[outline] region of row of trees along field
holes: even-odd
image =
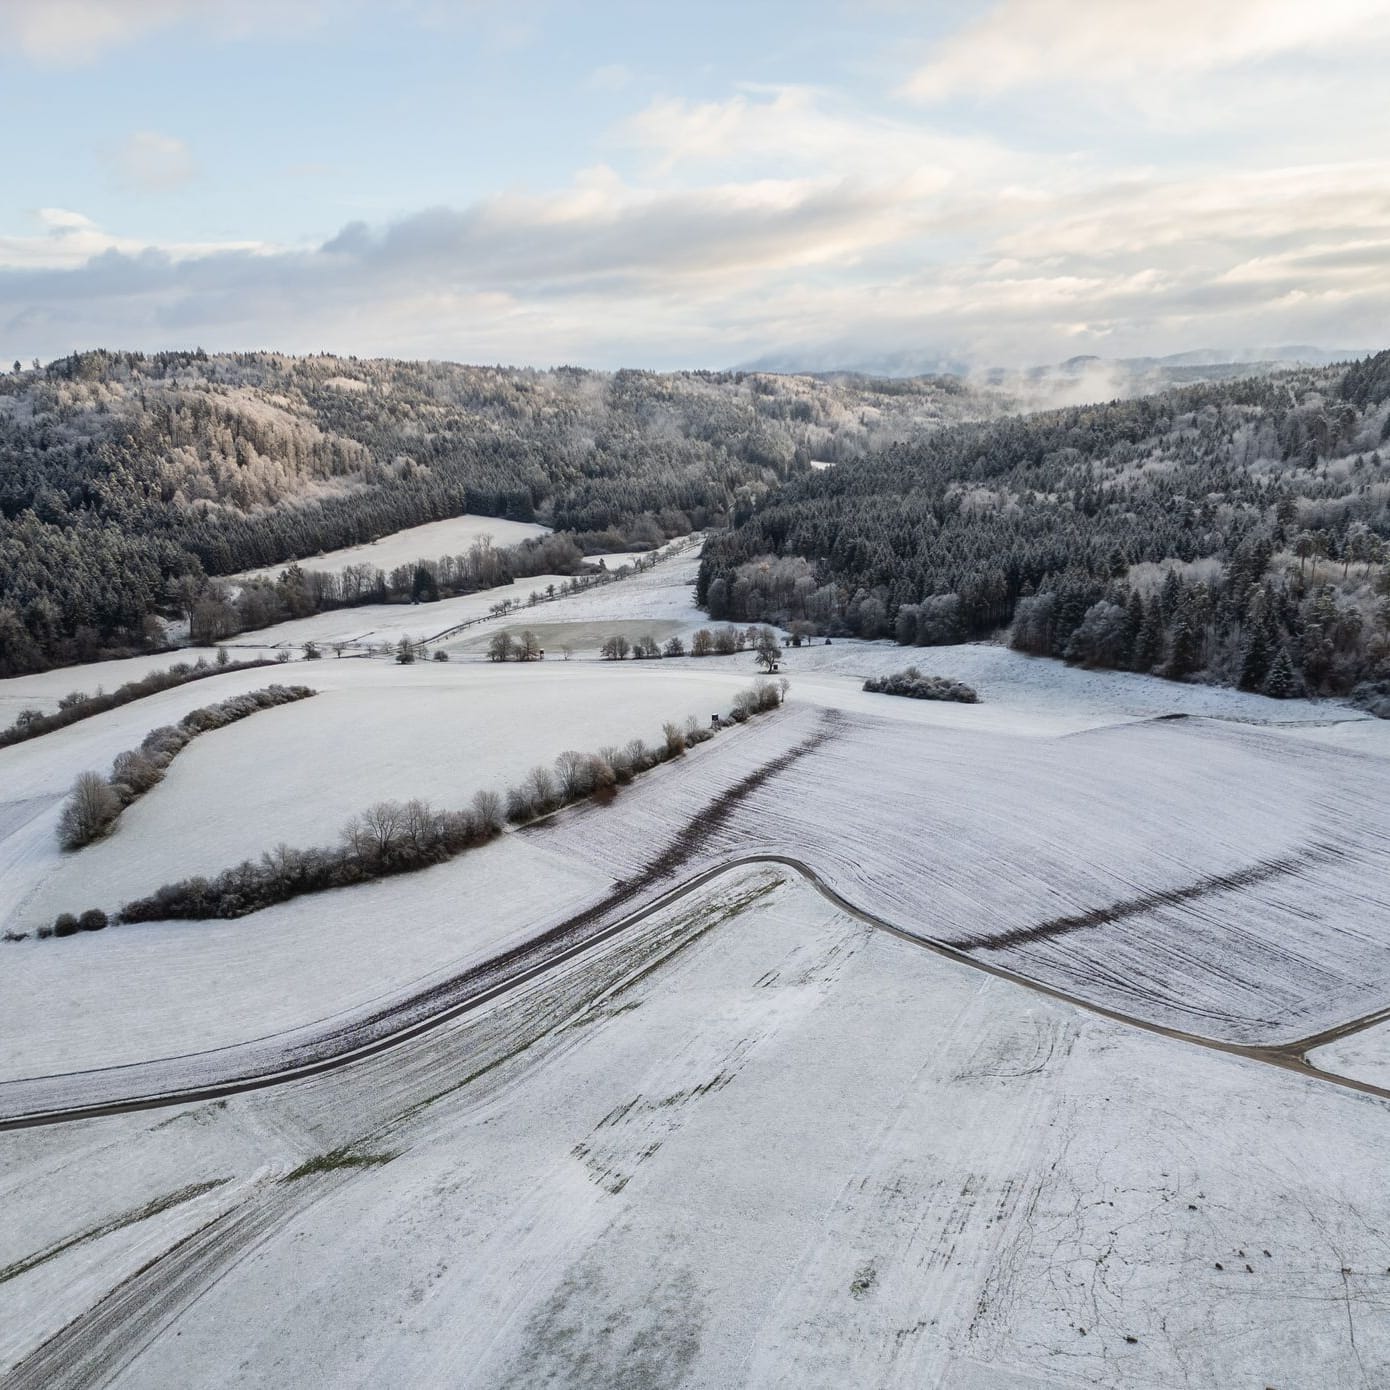
[[[891,441],[916,439],[943,423],[1000,408],[997,401],[952,382],[878,383],[731,373],[541,371],[317,356],[93,351],[0,378],[0,676],[140,649],[160,640],[155,615],[188,616],[210,577],[281,564],[465,513],[540,521],[568,534],[580,552],[650,548],[670,536],[724,524],[813,460],[849,459]]]
[[[1343,693],[1360,682],[1390,677],[1390,586],[1386,566],[1390,519],[1390,351],[1350,366],[1190,387],[1140,399],[945,428],[931,437],[789,480],[706,546],[696,595],[714,619],[804,624],[814,630],[932,645],[985,636],[1009,624],[1018,649],[1089,664],[1226,682],[1274,694]]]

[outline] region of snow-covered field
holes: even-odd
[[[342,1072],[222,1102],[0,1136],[0,1361],[10,1386],[404,1385],[906,1386],[953,1390],[1065,1390],[1086,1386],[1378,1387],[1390,1380],[1390,1321],[1384,1314],[1390,1203],[1383,1177],[1387,1107],[1289,1072],[1144,1034],[955,964],[849,919],[784,871],[757,869],[722,878],[609,946],[493,1007]]]
[[[7,727],[23,709],[37,709],[46,714],[57,709],[61,698],[72,692],[95,694],[99,688],[108,693],[128,682],[140,679],[154,671],[163,671],[176,664],[197,662],[200,658],[211,662],[216,656],[215,648],[203,647],[61,668],[31,675],[0,680],[0,727]]]
[[[160,788],[131,807],[112,836],[74,855],[60,852],[50,831],[35,868],[43,875],[41,888],[15,901],[0,927],[32,927],[75,905],[111,908],[175,879],[215,872],[282,843],[303,847],[334,842],[347,819],[379,800],[421,797],[440,807],[465,806],[479,789],[504,791],[539,763],[548,765],[565,749],[592,751],[636,737],[658,744],[663,722],[695,716],[704,725],[748,679],[689,671],[653,673],[637,664],[614,673],[596,665],[453,663],[394,663],[347,660],[295,666],[292,674],[321,690],[307,718],[280,718],[297,707],[284,706],[199,739],[178,757]],[[44,775],[52,759],[35,740],[26,759],[15,758],[15,787],[33,797],[67,788]],[[137,743],[150,716],[138,705],[127,708],[125,746]],[[263,685],[281,673],[261,671],[238,677],[238,684]],[[230,682],[219,682],[220,699]]]
[[[1308,1061],[1320,1070],[1366,1081],[1390,1090],[1390,1023],[1381,1023],[1310,1051]]]
[[[1331,702],[1292,702],[1037,661],[993,645],[924,649],[839,641],[787,652],[788,705],[643,777],[606,806],[581,806],[429,871],[286,904],[235,922],[122,927],[63,940],[0,943],[0,1114],[260,1071],[330,1031],[356,1027],[584,911],[607,923],[733,861],[748,861],[490,1006],[336,1072],[207,1105],[1,1135],[0,1364],[8,1384],[904,1385],[993,1390],[1104,1386],[1381,1386],[1390,1382],[1390,1202],[1381,1176],[1390,1102],[1293,1070],[1134,1027],[1095,1010],[1221,1042],[1268,1047],[1314,1036],[1390,1006],[1390,820],[1385,772],[1390,726]],[[510,615],[459,634],[447,664],[341,659],[231,675],[152,697],[0,753],[0,926],[20,928],[289,843],[327,843],[348,815],[385,796],[459,804],[567,748],[656,738],[663,720],[720,711],[755,672],[751,656],[608,664],[577,640],[574,660],[495,667],[478,648]],[[70,781],[191,708],[278,679],[307,681],[322,693],[199,738],[105,842],[64,858],[52,828]],[[697,629],[689,548],[651,571],[537,609],[549,646],[620,623]],[[912,664],[975,685],[981,705],[936,704],[863,693],[862,678]],[[1390,1088],[1390,1024],[1314,1049],[1314,1067]],[[957,961],[855,919],[770,855],[796,861],[857,911],[963,957]],[[345,1146],[375,1167],[332,1161],[290,1182],[290,1169]],[[88,668],[56,675],[62,690],[118,684]]]
[[[299,562],[305,570],[338,573],[352,565],[369,564],[388,573],[394,568],[420,560],[436,560],[443,556],[466,553],[475,540],[487,536],[498,549],[513,546],[524,540],[549,533],[549,528],[542,525],[484,516],[466,515],[399,531],[375,541],[306,557]],[[284,563],[227,576],[229,583],[256,578],[276,578],[285,568]]]
[[[567,576],[540,575],[470,594],[422,604],[376,604],[332,610],[247,632],[227,642],[232,651],[301,647],[311,641],[326,649],[338,642],[352,647],[392,645],[405,636],[416,642],[427,641],[457,626],[485,618],[496,605],[505,602],[525,605],[532,592],[543,592],[550,583],[558,586],[567,582]],[[549,613],[554,606],[547,604],[535,610],[539,613]]]

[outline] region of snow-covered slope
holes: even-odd
[[[1382,1178],[1387,1108],[1299,1075],[1137,1032],[954,964],[850,920],[778,870],[725,877],[594,956],[492,1008],[343,1072],[225,1102],[0,1136],[0,1269],[23,1269],[0,1286],[0,1370],[17,1389],[78,1381],[118,1386],[381,1385],[927,1386],[939,1390],[1070,1390],[1098,1386],[1378,1386],[1390,1379],[1390,1324],[1380,1315],[1390,1211]]]
[[[475,540],[486,536],[499,548],[513,546],[524,540],[549,533],[549,528],[542,525],[478,515],[467,515],[401,530],[366,544],[344,548],[305,558],[298,563],[307,571],[338,573],[352,565],[367,564],[389,573],[393,568],[420,560],[436,560],[443,556],[465,553]],[[287,567],[282,564],[226,576],[229,583],[254,578],[275,578]]]

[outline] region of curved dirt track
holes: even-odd
[[[1175,1040],[1261,1062],[1351,1090],[1390,1100],[1390,1088],[1313,1068],[1304,1056],[1310,1049],[1385,1020],[1386,1008],[1307,1038],[1280,1045],[1256,1045],[1227,1042],[1131,1016],[977,958],[958,947],[911,932],[856,906],[822,879],[814,867],[794,856],[766,852],[733,858],[698,873],[615,920],[594,928],[612,908],[632,899],[648,880],[623,885],[616,893],[528,943],[397,1001],[368,1018],[319,1037],[312,1048],[315,1055],[259,1070],[232,1070],[220,1078],[51,1108],[36,1108],[0,1115],[0,1130],[28,1128],[210,1100],[299,1080],[347,1066],[397,1046],[494,1001],[625,932],[724,874],[763,864],[779,864],[797,873],[838,909],[866,925],[955,962],[1112,1021]],[[217,1054],[196,1053],[160,1061],[162,1070],[183,1063],[187,1070]],[[69,1083],[90,1077],[95,1088],[104,1072],[66,1074]],[[26,1090],[41,1085],[43,1078],[22,1083]],[[661,856],[667,868],[678,847]],[[765,765],[759,773],[764,780],[774,769]],[[798,757],[806,745],[785,756]],[[133,1074],[152,1064],[129,1068]],[[0,1106],[7,1086],[0,1085]]]

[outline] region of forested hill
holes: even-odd
[[[1179,389],[1138,400],[963,425],[787,482],[706,548],[698,593],[714,618],[806,622],[815,629],[929,644],[985,635],[1013,621],[1013,642],[1022,649],[1093,664],[1225,681],[1280,694],[1345,691],[1361,680],[1390,678],[1385,540],[1390,534],[1390,352],[1354,365]]]
[[[541,371],[274,354],[116,353],[98,350],[0,378],[0,675],[139,648],[159,630],[151,615],[194,602],[202,577],[284,562],[467,512],[542,521],[574,534],[581,548],[655,544],[666,536],[725,523],[736,507],[820,459],[839,460],[999,407],[953,381],[832,382],[749,374]]]

